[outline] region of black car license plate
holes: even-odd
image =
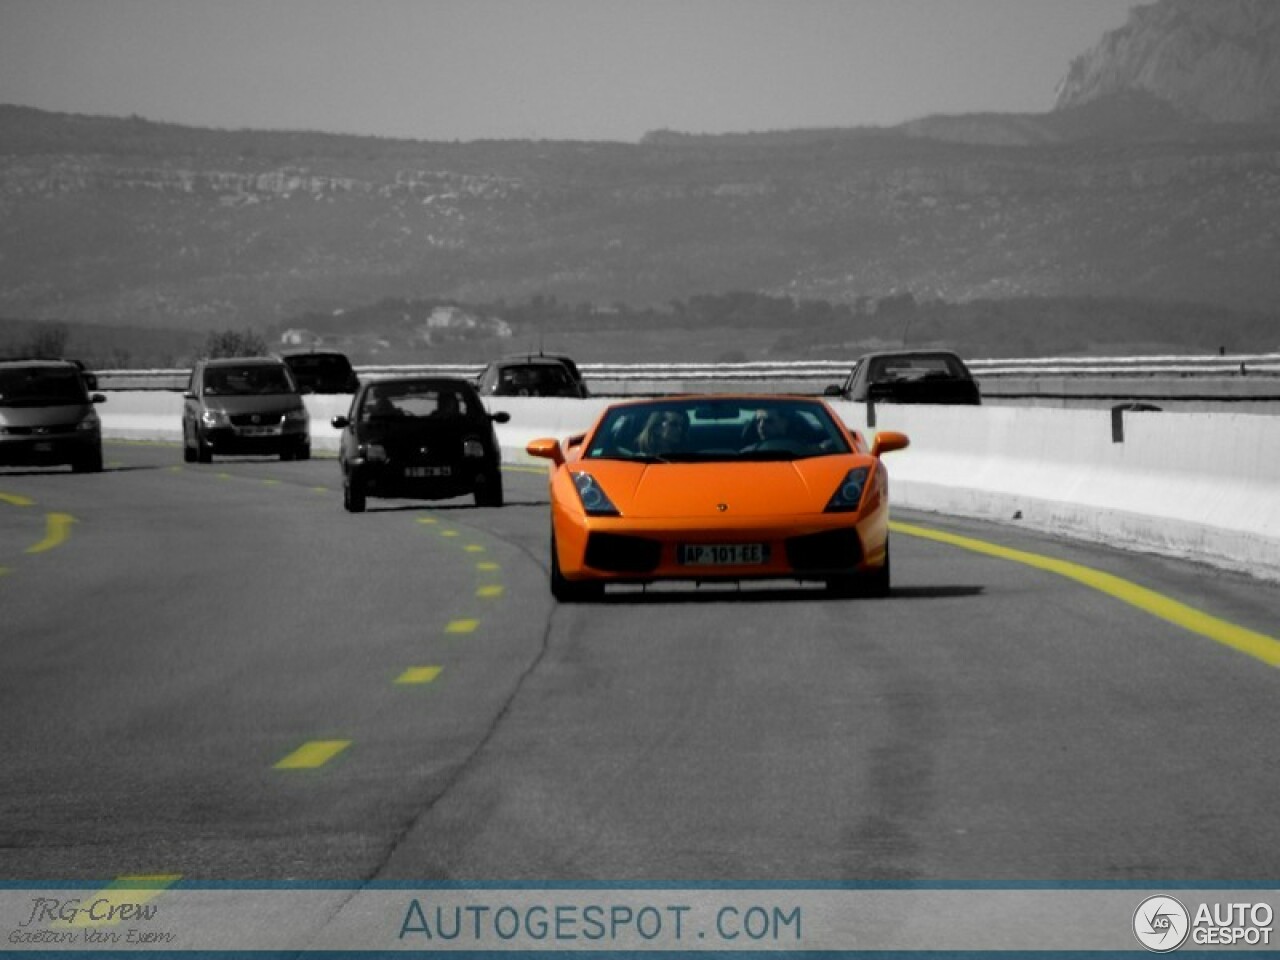
[[[679,562],[684,565],[699,566],[741,566],[760,565],[767,562],[769,555],[768,545],[764,543],[738,543],[734,544],[681,544],[679,548]]]
[[[449,466],[412,466],[404,468],[404,476],[408,478],[423,478],[448,477],[452,475],[452,468]]]

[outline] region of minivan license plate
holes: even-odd
[[[447,466],[418,466],[405,468],[405,476],[411,478],[442,477],[447,477],[451,475],[451,467]]]

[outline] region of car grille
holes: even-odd
[[[230,421],[232,425],[240,427],[253,426],[272,426],[280,423],[284,417],[280,414],[235,414],[230,416]]]
[[[862,555],[861,543],[855,529],[842,529],[815,534],[790,538],[785,543],[788,562],[792,569],[799,571],[841,570],[854,568],[860,562]]]
[[[642,573],[655,569],[660,562],[661,545],[659,541],[638,537],[605,533],[591,533],[588,538],[585,560],[586,565],[601,570],[630,573]]]
[[[0,427],[0,435],[21,436],[40,436],[71,432],[75,431],[77,424],[73,423],[62,425],[22,426],[6,426]]]

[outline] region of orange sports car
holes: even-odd
[[[527,445],[528,454],[551,460],[550,495],[552,514],[550,581],[552,594],[563,603],[599,599],[607,583],[781,579],[824,582],[832,593],[882,595],[889,592],[888,485],[880,454],[907,446],[905,435],[884,430],[869,447],[861,435],[848,429],[824,401],[805,397],[718,395],[677,397],[620,403],[608,407],[586,434],[569,438],[566,449],[555,439],[537,439]]]

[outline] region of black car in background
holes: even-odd
[[[69,464],[74,472],[102,472],[103,460],[100,420],[93,406],[107,400],[102,394],[88,392],[83,365],[77,361],[61,360],[26,359],[0,361],[0,466],[48,466]]]
[[[502,506],[504,502],[500,451],[493,424],[510,420],[506,412],[488,414],[474,386],[466,380],[441,377],[401,377],[368,381],[358,389],[347,416],[334,417],[331,424],[340,431],[339,459],[343,477],[344,507],[348,512],[364,512],[368,497],[434,499],[473,495],[477,506]]]
[[[182,418],[183,454],[185,462],[209,463],[214,455],[278,455],[281,460],[305,460],[310,458],[310,417],[292,373],[281,359],[264,357],[202,359],[196,363],[184,398]]]
[[[865,355],[857,360],[843,385],[833,385],[826,388],[825,395],[852,401],[875,403],[976,405],[982,403],[978,384],[960,357],[953,352],[941,350],[913,350],[873,353]]]
[[[517,396],[586,398],[589,394],[576,363],[566,356],[537,354],[504,357],[488,364],[477,379],[479,392],[484,396]]]
[[[314,349],[313,350],[285,353],[280,357],[292,372],[300,390],[305,393],[328,394],[354,394],[359,385],[358,377],[348,357],[339,351]]]

